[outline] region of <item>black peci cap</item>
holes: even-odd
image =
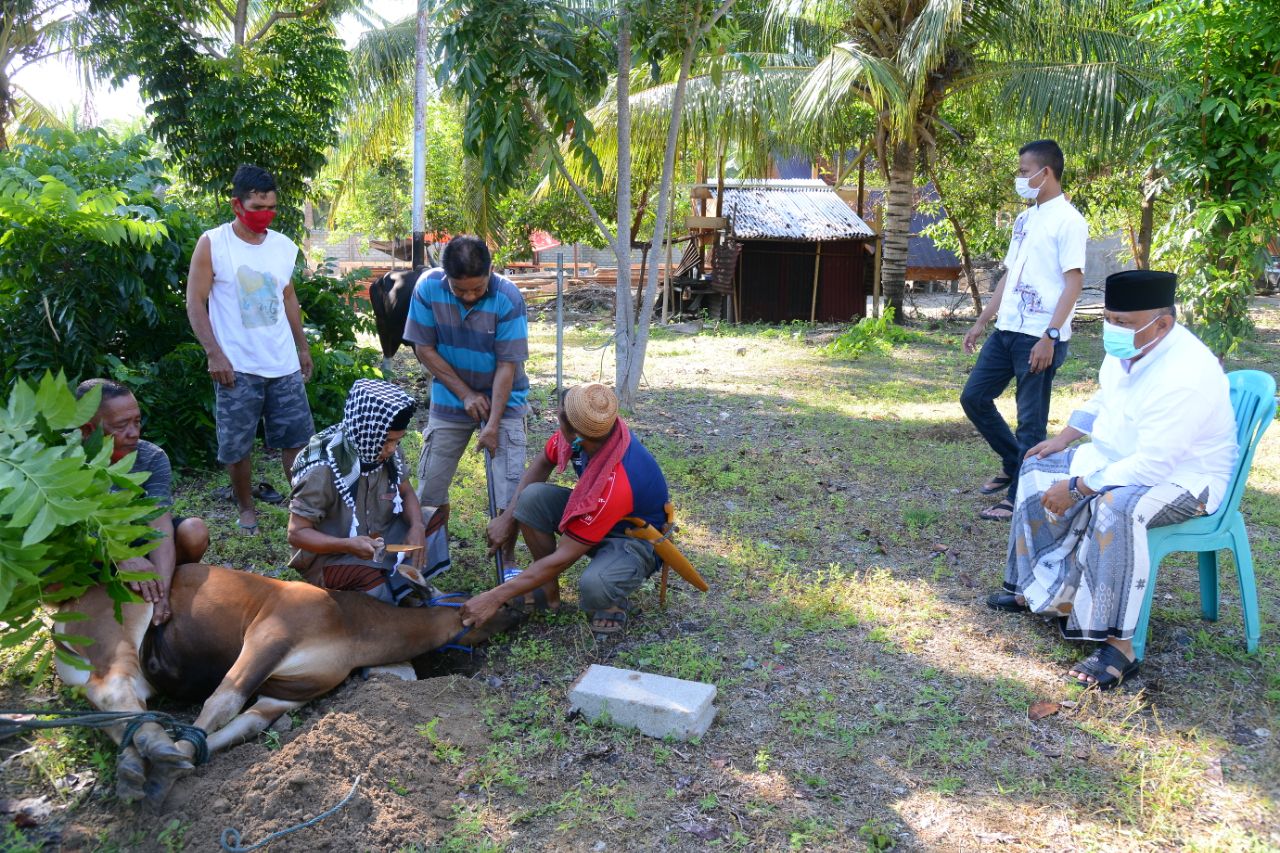
[[[1104,304],[1106,310],[1121,312],[1141,311],[1171,307],[1175,305],[1177,277],[1175,273],[1141,269],[1114,273],[1106,278]]]

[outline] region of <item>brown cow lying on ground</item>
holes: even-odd
[[[90,665],[85,671],[58,661],[59,674],[66,684],[85,687],[89,702],[103,711],[143,711],[148,698],[157,694],[190,701],[206,700],[194,724],[206,732],[209,754],[255,737],[280,716],[333,689],[358,667],[402,661],[437,649],[453,640],[462,630],[458,609],[449,607],[393,607],[360,592],[328,591],[302,582],[285,582],[222,567],[188,564],[176,570],[170,593],[173,617],[163,625],[151,627],[152,603],[123,605],[123,624],[114,619],[112,602],[101,587],[59,608],[87,615],[88,619],[59,627],[94,640],[91,644],[68,649]],[[191,769],[196,747],[188,740],[173,741],[158,723],[143,724],[117,757],[118,797],[129,802],[144,797],[148,806],[158,811],[176,779]],[[466,634],[463,643],[476,644],[513,625],[519,617],[507,609]],[[106,730],[117,743],[123,739],[125,723]]]

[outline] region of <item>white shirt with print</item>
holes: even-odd
[[[210,244],[213,278],[209,301],[209,315],[214,336],[236,372],[272,378],[289,375],[301,369],[296,348],[284,309],[284,291],[290,284],[298,251],[293,241],[278,232],[269,230],[262,244],[248,243],[235,234],[231,222],[205,232]]]
[[[1047,202],[1029,207],[1015,219],[1010,247],[1003,261],[1008,275],[996,322],[997,329],[1041,337],[1048,328],[1066,285],[1065,272],[1085,268],[1088,227],[1085,220],[1062,194]],[[1071,336],[1071,319],[1074,315],[1074,306],[1060,330],[1060,339],[1066,342]]]

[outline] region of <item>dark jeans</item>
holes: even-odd
[[[1007,496],[1011,502],[1015,499],[1021,462],[1028,450],[1046,438],[1052,380],[1068,353],[1068,342],[1056,342],[1052,365],[1039,373],[1030,373],[1030,352],[1040,338],[1017,332],[996,330],[986,340],[961,395],[961,404],[967,416],[1001,460],[1004,474],[1012,479]],[[1017,423],[1016,438],[993,402],[1004,392],[1011,379],[1016,379]]]

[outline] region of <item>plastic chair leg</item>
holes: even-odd
[[[1219,617],[1219,602],[1220,592],[1217,551],[1200,551],[1198,555],[1201,605],[1203,619],[1210,621],[1217,621]]]
[[[1260,618],[1258,605],[1256,581],[1254,573],[1251,550],[1242,517],[1232,527],[1233,550],[1237,569],[1237,575],[1240,586],[1241,604],[1245,631],[1247,652],[1252,654],[1257,651],[1260,639]]]
[[[1149,632],[1149,626],[1159,565],[1164,555],[1151,551],[1149,555],[1150,566],[1148,579],[1143,596],[1143,603],[1133,637],[1132,642],[1136,660],[1140,661],[1144,659],[1145,653],[1145,647]]]

